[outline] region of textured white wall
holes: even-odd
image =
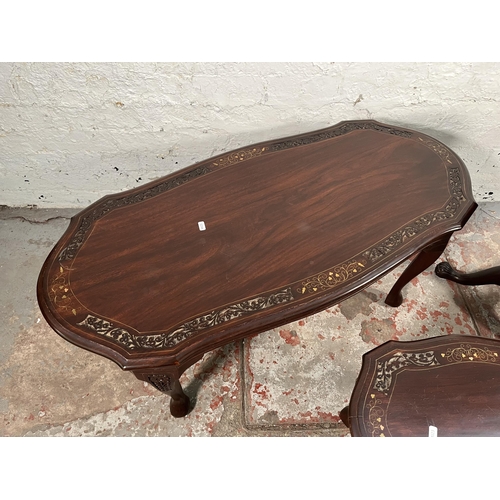
[[[469,168],[477,201],[500,200],[500,63],[115,63],[0,63],[0,204],[11,206],[37,205],[41,207],[83,207],[104,195],[133,187],[217,154],[256,142],[319,129],[343,120],[369,118],[422,131],[442,141],[460,155]]]

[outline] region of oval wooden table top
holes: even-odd
[[[188,366],[207,351],[241,337],[258,333],[318,312],[361,290],[441,235],[460,229],[476,207],[472,196],[469,175],[462,161],[448,147],[424,134],[371,121],[347,121],[319,131],[253,145],[214,157],[132,190],[106,196],[76,215],[44,264],[38,283],[38,298],[42,312],[52,328],[69,341],[114,360],[125,370],[174,364]]]
[[[363,365],[351,398],[347,417],[352,436],[393,437],[428,437],[432,426],[438,437],[487,437],[500,436],[500,341],[491,339],[461,335],[450,335],[408,342],[388,341],[363,356]]]

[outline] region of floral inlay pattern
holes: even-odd
[[[69,270],[59,266],[58,272],[55,275],[50,284],[49,291],[49,297],[52,303],[60,310],[65,312],[70,311],[75,317],[81,308],[75,299],[69,283]]]
[[[302,294],[309,293],[336,287],[341,284],[354,277],[359,273],[364,270],[366,262],[364,261],[352,260],[337,266],[336,266],[330,270],[320,273],[302,282],[302,286],[296,290]]]
[[[382,402],[381,400],[377,399],[375,394],[371,394],[369,402],[366,405],[369,411],[367,424],[371,432],[372,437],[385,437],[384,430],[386,429],[385,420],[385,414],[384,409],[380,406]]]
[[[234,152],[227,155],[213,162],[213,165],[219,167],[225,167],[239,162],[257,157],[261,155],[270,148],[264,147],[259,148],[255,148]]]
[[[470,344],[461,344],[460,346],[452,349],[450,347],[446,352],[441,354],[442,357],[447,359],[447,361],[452,362],[483,361],[481,362],[496,362],[498,359],[498,353],[490,350],[487,348],[471,347]]]

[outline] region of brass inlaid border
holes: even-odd
[[[54,276],[49,285],[49,298],[56,308],[62,311],[66,312],[70,311],[75,316],[83,309],[72,292],[69,281],[69,269],[65,269],[63,266],[59,265],[59,270]]]
[[[473,347],[469,344],[461,344],[460,347],[449,349],[444,353],[441,354],[442,357],[447,359],[450,363],[455,362],[479,361],[486,362],[496,362],[498,358],[498,353],[491,351],[487,348],[483,349],[477,347]]]
[[[313,293],[322,290],[334,288],[354,277],[357,273],[361,273],[366,267],[366,259],[357,259],[348,261],[335,267],[330,270],[325,271],[309,278],[301,283],[301,287],[297,288],[297,291],[302,294],[309,293]]]
[[[376,394],[371,393],[369,401],[366,405],[369,412],[368,415],[368,427],[372,437],[386,437],[384,431],[387,427],[386,420],[386,415],[383,409],[380,405],[383,404],[381,400],[376,398]]]
[[[223,168],[240,162],[260,156],[270,148],[266,147],[261,147],[239,151],[233,152],[217,160],[212,162],[212,165]]]

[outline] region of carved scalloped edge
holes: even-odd
[[[371,122],[363,122],[359,123],[348,123],[332,129],[303,137],[301,138],[279,142],[272,145],[272,151],[277,151],[290,148],[314,143],[323,140],[329,139],[343,135],[356,130],[373,130],[407,138],[412,137],[413,133],[409,131],[401,130],[396,128],[385,126]]]

